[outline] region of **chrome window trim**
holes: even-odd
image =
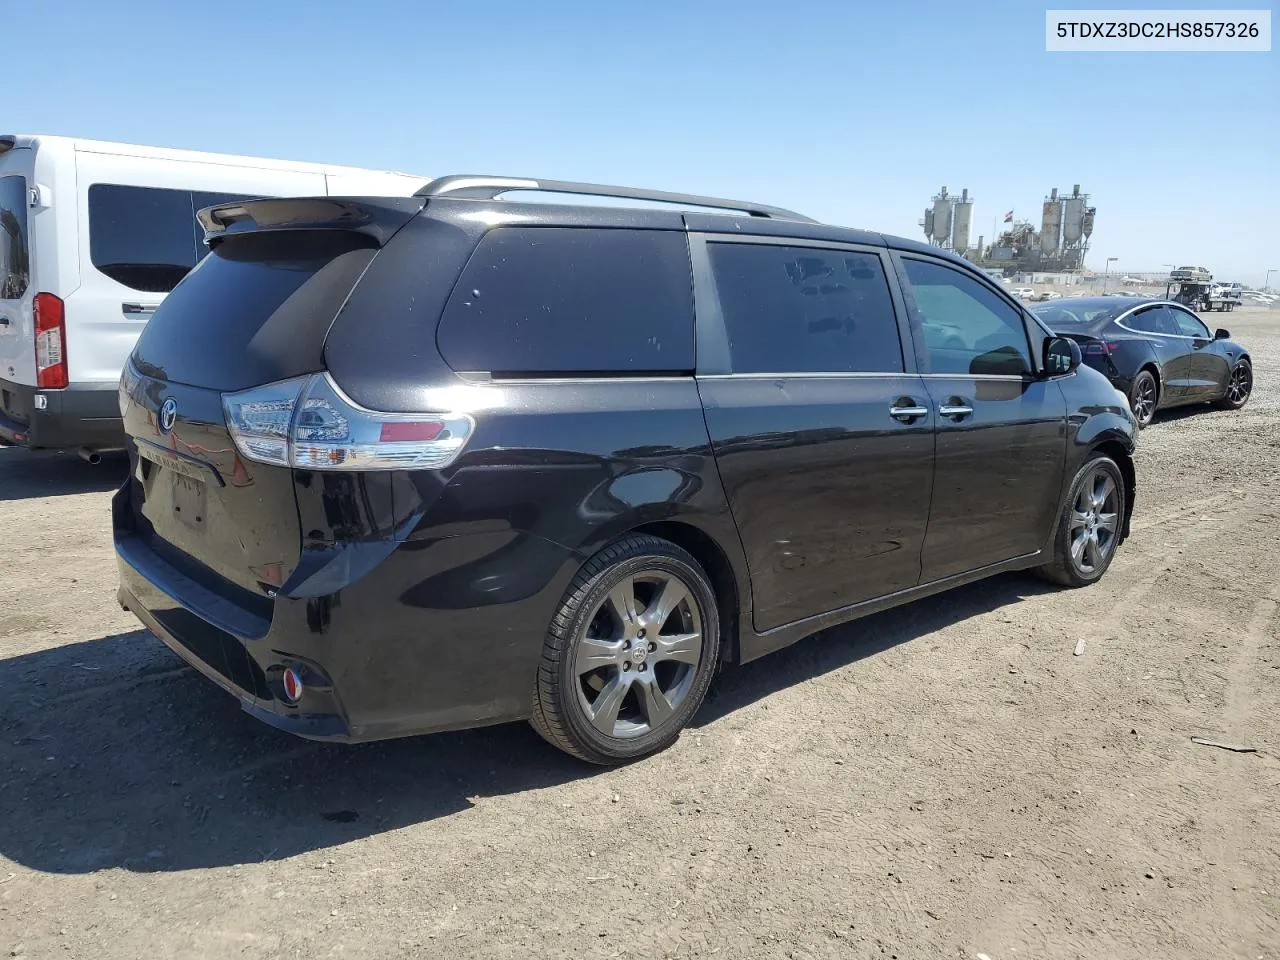
[[[952,380],[961,379],[992,381],[1012,381],[1025,382],[1036,381],[1041,378],[1030,375],[1013,375],[946,373],[878,372],[753,372],[753,373],[697,374],[696,380],[766,380],[789,379],[860,379],[875,378]]]
[[[1187,309],[1184,305],[1169,301],[1155,301],[1141,304],[1119,315],[1113,322],[1123,330],[1143,336],[1153,336],[1168,339],[1179,339],[1191,341],[1202,340],[1213,340],[1212,334],[1202,337],[1197,337],[1142,331],[1125,325],[1123,321],[1138,312],[1158,306],[1179,310],[1187,313],[1196,318],[1199,322],[1203,323],[1194,312]],[[1205,324],[1207,334],[1209,329]]]

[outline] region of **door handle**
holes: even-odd
[[[951,418],[957,421],[973,414],[973,408],[961,399],[952,397],[948,402],[939,406],[939,415],[945,417]]]
[[[903,397],[894,403],[889,410],[891,417],[903,423],[911,424],[917,419],[927,416],[929,412],[928,408],[917,403],[913,398]]]
[[[155,311],[158,305],[146,305],[142,304],[125,302],[120,305],[123,313],[131,315],[140,315],[151,316]]]

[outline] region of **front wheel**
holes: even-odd
[[[697,560],[673,543],[647,535],[631,535],[612,544],[593,557],[574,578],[549,629],[535,687],[532,725],[549,743],[581,759],[597,764],[620,764],[669,747],[701,705],[717,664],[720,644],[719,616],[714,593]]]
[[[1224,395],[1218,402],[1218,406],[1224,409],[1234,410],[1239,409],[1247,403],[1251,394],[1253,383],[1252,369],[1249,360],[1241,358],[1233,369]]]
[[[1152,420],[1158,404],[1158,386],[1155,378],[1150,370],[1144,369],[1139,372],[1132,383],[1129,396],[1130,406],[1139,427],[1144,429]]]
[[[1061,585],[1073,587],[1086,586],[1099,580],[1108,568],[1119,544],[1125,515],[1125,489],[1123,475],[1114,460],[1098,452],[1085,462],[1074,479],[1059,519],[1053,545],[1053,560],[1035,571],[1044,578]]]

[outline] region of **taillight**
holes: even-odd
[[[229,430],[242,457],[263,463],[307,469],[342,470],[432,469],[446,466],[454,460],[471,435],[474,426],[471,417],[459,413],[401,414],[365,410],[346,397],[327,374],[318,374],[223,396],[223,405]]]
[[[1114,352],[1118,349],[1119,344],[1115,342],[1105,341],[1091,341],[1084,346],[1084,355],[1104,356]]]
[[[36,377],[36,385],[41,388],[66,388],[69,382],[65,345],[65,314],[63,301],[55,295],[41,292],[35,295],[34,302]]]

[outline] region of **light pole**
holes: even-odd
[[[1105,294],[1107,291],[1107,286],[1109,274],[1109,269],[1110,263],[1117,261],[1119,257],[1107,257],[1104,272],[1104,281],[1102,293]]]

